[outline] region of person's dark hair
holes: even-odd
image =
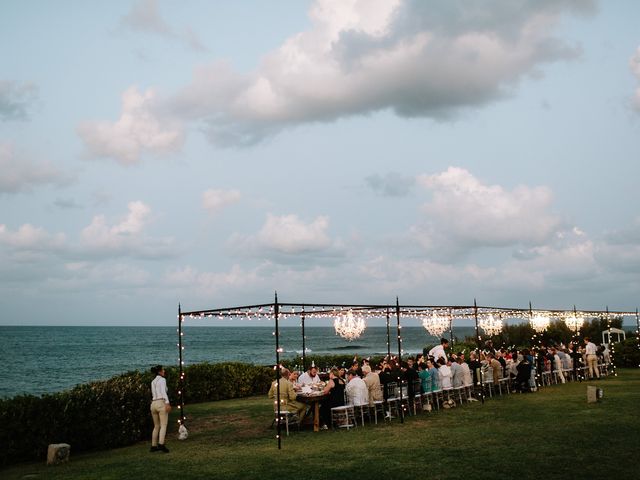
[[[155,374],[155,375],[159,374],[159,372],[163,370],[163,366],[161,365],[156,365],[151,368],[151,373]]]
[[[439,357],[437,361],[437,363],[441,365],[445,365],[446,363],[446,362],[443,357]]]
[[[450,341],[445,338],[441,338],[441,345],[444,345],[446,343],[448,344],[449,342]]]

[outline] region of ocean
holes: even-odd
[[[130,370],[145,370],[156,364],[178,365],[177,327],[80,327],[58,326],[0,326],[0,362],[4,367],[5,376],[0,383],[0,398],[24,394],[40,395],[68,389],[78,384],[105,379]],[[275,364],[275,341],[272,327],[190,327],[184,327],[184,365],[203,362],[237,361],[265,365]],[[305,331],[307,354],[344,354],[366,356],[387,353],[386,327],[368,327],[360,338],[351,343],[336,335],[332,327],[307,327]],[[422,327],[403,327],[403,350],[405,355],[419,353],[426,344],[435,344],[439,339],[428,335]],[[281,327],[280,345],[283,349],[282,358],[297,358],[302,352],[301,330],[296,327]],[[454,336],[461,339],[473,335],[473,327],[454,327]],[[391,328],[391,354],[397,354],[397,340],[395,328]]]

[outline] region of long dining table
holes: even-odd
[[[297,393],[297,400],[309,405],[313,410],[313,428],[314,432],[318,432],[320,429],[320,404],[322,400],[328,397],[328,394],[325,394],[321,391],[314,391],[310,393]]]

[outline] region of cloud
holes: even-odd
[[[302,268],[308,269],[319,263],[332,263],[345,257],[345,248],[340,240],[332,240],[328,233],[329,223],[329,216],[318,216],[313,221],[306,223],[294,214],[280,216],[268,214],[265,222],[259,232],[253,235],[233,234],[227,243],[233,254],[245,257],[267,258],[276,263],[297,264]]]
[[[75,199],[71,198],[56,198],[53,204],[55,207],[66,210],[73,209],[80,209],[84,207],[78,203]]]
[[[49,185],[62,186],[67,185],[73,181],[73,177],[69,174],[62,171],[50,162],[43,162],[37,163],[26,156],[15,152],[14,147],[10,144],[0,142],[0,170],[2,173],[0,176],[0,194],[5,193],[12,194],[31,191],[35,186],[51,184]]]
[[[195,32],[190,27],[185,27],[182,32],[177,31],[170,26],[163,18],[160,11],[157,0],[139,0],[132,5],[131,9],[126,15],[121,18],[120,25],[124,28],[139,32],[156,35],[169,39],[173,39],[178,40],[193,50],[200,52],[204,52],[208,50],[204,45]]]
[[[202,205],[205,210],[212,214],[215,214],[219,212],[227,206],[237,203],[241,198],[241,193],[237,190],[209,189],[202,194]]]
[[[576,57],[580,51],[553,36],[554,27],[563,15],[590,13],[593,1],[567,0],[554,2],[497,0],[479,5],[463,0],[424,2],[412,0],[316,0],[309,11],[311,27],[288,38],[280,47],[266,55],[254,71],[246,74],[238,73],[227,63],[218,62],[195,69],[192,82],[168,101],[174,111],[202,125],[211,141],[218,145],[251,145],[290,126],[312,122],[328,122],[342,117],[365,114],[389,109],[404,117],[452,118],[467,109],[481,106],[509,96],[523,76],[540,75],[541,65]]]
[[[635,54],[631,58],[629,62],[630,68],[632,72],[636,78],[638,80],[639,84],[635,91],[632,101],[633,108],[640,113],[640,47],[637,47]]]
[[[465,169],[451,167],[444,172],[433,175],[423,175],[418,178],[418,184],[431,193],[431,200],[422,206],[424,220],[413,228],[413,233],[424,248],[433,252],[440,252],[445,258],[481,247],[499,247],[523,245],[542,245],[552,239],[562,226],[561,219],[549,210],[553,199],[552,192],[546,187],[536,187],[518,186],[509,191],[498,185],[485,185]]]
[[[147,152],[155,154],[169,154],[180,149],[184,140],[184,133],[180,123],[162,115],[157,107],[157,94],[152,88],[141,93],[134,85],[125,91],[122,96],[122,112],[120,118],[114,122],[104,122],[86,121],[78,124],[77,131],[91,155],[95,157],[101,157],[112,158],[124,165],[131,165],[139,162],[143,154]]]
[[[365,178],[367,184],[377,195],[391,197],[402,197],[407,196],[415,184],[415,178],[403,176],[395,172],[390,172],[383,176],[377,174],[371,175]]]
[[[38,99],[38,89],[34,84],[26,82],[24,83],[19,83],[11,81],[0,81],[0,120],[8,121],[11,120],[27,120],[29,117],[29,111]]]
[[[9,247],[14,250],[26,252],[59,251],[65,247],[66,242],[66,238],[63,233],[53,234],[48,233],[45,229],[28,224],[24,224],[13,232],[4,224],[0,224],[0,244]]]
[[[128,211],[125,217],[119,222],[110,225],[104,215],[95,215],[90,224],[81,231],[81,246],[85,252],[95,255],[106,256],[130,256],[146,258],[154,258],[170,256],[174,255],[172,239],[156,239],[146,236],[144,231],[149,223],[151,211],[149,206],[140,201],[136,201],[128,203]]]

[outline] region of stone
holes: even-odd
[[[63,443],[58,444],[51,444],[48,446],[47,461],[47,465],[56,465],[67,462],[69,461],[70,453],[71,448],[69,444]]]
[[[587,386],[587,402],[590,403],[596,403],[598,400],[597,391],[597,387],[593,386]]]

